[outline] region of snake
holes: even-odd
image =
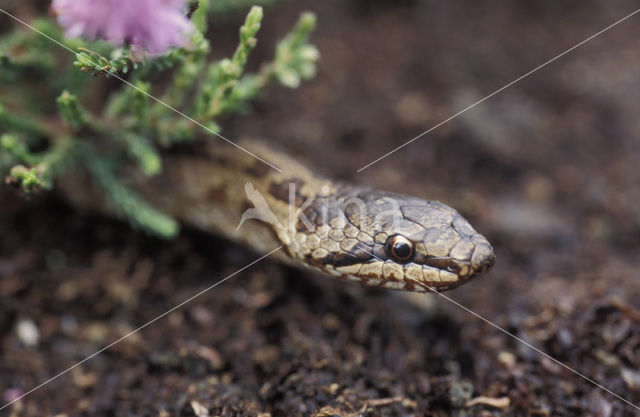
[[[493,248],[487,239],[476,231],[455,209],[438,202],[333,180],[315,173],[297,160],[264,141],[246,140],[237,145],[242,149],[218,143],[205,143],[189,151],[172,151],[163,156],[163,174],[148,178],[134,170],[123,174],[134,188],[156,207],[192,227],[221,236],[264,254],[281,247],[274,255],[282,262],[299,267],[313,269],[321,274],[376,287],[417,292],[442,291],[456,288],[489,269],[494,264],[495,256]],[[83,187],[67,183],[64,187],[76,202],[95,207],[99,198],[78,192]]]

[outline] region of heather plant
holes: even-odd
[[[114,211],[135,226],[160,237],[171,238],[179,232],[177,222],[145,201],[118,177],[123,166],[133,165],[148,177],[162,172],[162,152],[171,152],[171,145],[197,140],[215,140],[222,130],[217,121],[221,116],[242,112],[273,82],[292,88],[315,74],[318,51],[307,40],[315,25],[315,16],[310,13],[302,14],[294,28],[277,43],[273,59],[263,63],[255,73],[247,73],[245,69],[249,55],[255,46],[263,15],[262,7],[252,7],[239,31],[239,44],[230,58],[209,61],[210,42],[205,37],[210,9],[209,0],[192,1],[176,0],[99,0],[88,2],[69,0],[53,0],[52,7],[58,23],[51,17],[38,18],[29,23],[36,31],[17,25],[0,39],[0,172],[6,180],[28,194],[52,189],[60,175],[88,175]],[[94,88],[98,85],[104,87],[103,77],[117,79],[116,87],[111,87],[107,99],[96,102]],[[53,39],[73,53],[74,61],[67,60],[64,50]]]
[[[209,8],[209,13],[214,17],[227,15],[229,12],[233,12],[237,10],[245,9],[253,5],[257,5],[266,7],[275,5],[282,0],[217,0],[212,2]]]

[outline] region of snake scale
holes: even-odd
[[[162,175],[150,178],[131,172],[124,174],[136,189],[157,207],[188,225],[223,236],[262,253],[267,253],[280,246],[284,248],[274,254],[286,263],[311,268],[324,274],[373,286],[420,292],[450,290],[492,267],[495,258],[492,246],[455,210],[441,203],[369,188],[335,182],[317,175],[291,157],[257,141],[244,141],[241,146],[260,158],[280,168],[279,172],[248,153],[224,144],[210,143],[188,152],[170,152],[163,159],[164,167]],[[67,183],[62,186],[71,199],[84,205],[104,209],[105,205],[92,196],[76,191],[83,188]]]

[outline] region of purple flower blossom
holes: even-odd
[[[193,26],[190,20],[186,18],[185,0],[53,0],[52,7],[57,14],[59,24],[65,28],[65,36],[70,37],[77,37],[82,36],[89,39],[101,38],[107,40],[116,45],[121,45],[127,43],[142,47],[154,54],[164,53],[170,46],[184,46],[186,40],[185,35],[193,30]]]
[[[15,401],[16,400],[23,395],[23,391],[17,388],[9,388],[4,391],[4,401],[11,402]]]

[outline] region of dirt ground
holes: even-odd
[[[276,38],[287,31],[301,10],[315,10],[320,25],[313,39],[322,54],[318,77],[295,91],[274,87],[249,116],[223,120],[226,137],[260,136],[272,141],[332,177],[443,201],[459,210],[494,244],[498,261],[490,273],[446,295],[630,401],[640,405],[640,117],[640,15],[636,15],[358,174],[356,170],[625,16],[638,6],[634,1],[459,1],[305,0],[268,8],[253,63],[270,56]],[[0,412],[9,416],[298,416],[640,416],[636,409],[436,295],[421,296],[422,307],[392,292],[367,288],[287,268],[266,259],[157,321]],[[188,229],[174,242],[162,242],[131,230],[121,222],[73,208],[53,193],[26,199],[7,187],[0,189],[0,396],[6,403],[259,257],[255,254],[221,239]],[[218,22],[211,36],[216,56],[231,53],[242,14]]]

